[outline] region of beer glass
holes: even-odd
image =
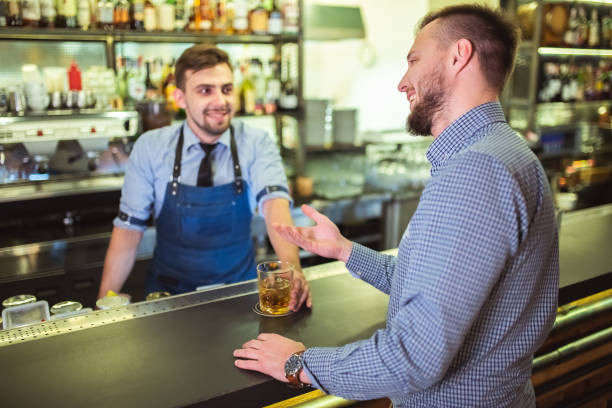
[[[294,269],[293,265],[287,262],[279,261],[268,261],[257,264],[257,268],[259,297],[259,306],[261,311],[266,314],[275,315],[286,314],[290,312],[289,307],[290,296],[292,287]]]

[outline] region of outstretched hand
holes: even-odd
[[[287,240],[308,251],[314,253],[323,257],[337,259],[346,262],[350,254],[352,247],[352,242],[342,236],[337,226],[327,217],[308,205],[302,205],[301,209],[305,215],[312,219],[317,224],[312,227],[298,227],[289,225],[274,223],[273,228],[282,236]]]

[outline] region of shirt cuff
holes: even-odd
[[[130,223],[127,222],[120,219],[118,218],[120,217],[115,217],[113,221],[113,225],[119,227],[129,230],[138,231],[145,231],[147,228],[147,226],[141,226]]]
[[[356,278],[362,279],[362,269],[364,264],[367,264],[368,260],[367,256],[367,252],[372,250],[358,243],[354,242],[348,259],[345,265],[351,275]]]
[[[338,349],[329,347],[324,348],[320,347],[315,347],[313,348],[309,348],[304,352],[303,363],[303,368],[307,375],[313,386],[322,391],[329,394],[328,390],[319,382],[327,376],[329,378],[331,371],[332,363]]]

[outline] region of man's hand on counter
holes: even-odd
[[[308,251],[327,258],[337,259],[346,263],[352,250],[352,242],[343,236],[336,225],[327,217],[313,208],[307,205],[302,205],[301,208],[304,214],[313,220],[317,224],[312,227],[299,227],[283,224],[274,223],[273,227],[275,231],[288,241]]]
[[[234,350],[233,356],[237,358],[235,361],[235,366],[243,369],[261,372],[283,382],[288,382],[285,373],[285,364],[288,358],[293,354],[305,350],[304,344],[276,334],[270,333],[261,333],[258,337],[243,344],[242,348]],[[302,372],[300,376],[300,380],[305,383],[309,383],[307,376]]]
[[[308,308],[312,308],[312,296],[310,290],[309,285],[304,275],[301,271],[295,271],[293,279],[293,285],[290,299],[289,308],[293,311],[297,311],[305,303]]]

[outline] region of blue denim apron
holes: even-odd
[[[250,229],[252,214],[249,206],[247,188],[242,179],[241,170],[238,158],[233,127],[230,125],[230,146],[234,167],[234,182],[218,186],[204,187],[191,186],[180,183],[181,160],[183,143],[183,129],[181,129],[176,149],[172,180],[167,187],[161,211],[156,221],[156,233],[157,241],[152,264],[152,270],[147,283],[147,293],[155,291],[167,291],[173,294],[193,291],[199,286],[218,283],[232,283],[255,278],[255,260],[253,243],[251,238]]]

